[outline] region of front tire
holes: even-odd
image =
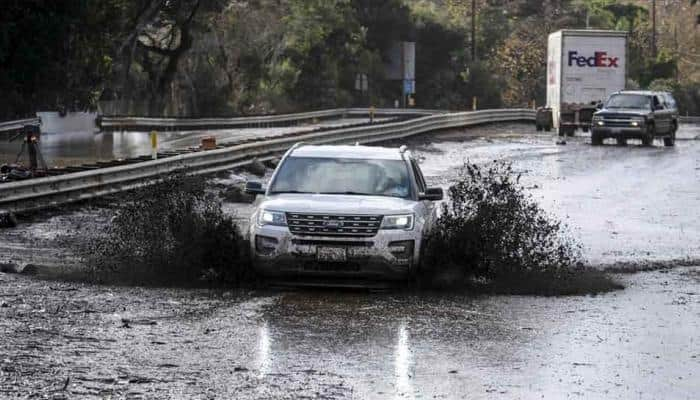
[[[617,145],[620,146],[627,146],[627,138],[623,137],[619,137],[615,140],[617,140]]]
[[[671,147],[675,146],[675,142],[677,127],[678,126],[674,123],[672,131],[669,134],[669,136],[664,138],[664,145],[667,147]]]
[[[645,136],[642,138],[642,142],[643,146],[652,146],[653,144],[654,139],[655,135],[655,130],[653,125],[648,125],[647,128]]]
[[[599,146],[603,144],[603,139],[601,135],[597,133],[593,132],[592,131],[591,138],[591,144],[594,146]]]

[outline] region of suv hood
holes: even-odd
[[[603,109],[593,114],[597,116],[603,117],[611,115],[620,115],[639,116],[643,116],[647,115],[652,111],[648,110],[641,109],[623,108],[618,109]]]
[[[275,211],[324,214],[356,215],[386,215],[408,213],[413,212],[417,201],[393,197],[375,196],[346,195],[304,194],[278,194],[267,197],[260,203],[259,207]]]

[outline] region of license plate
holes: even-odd
[[[347,261],[347,255],[346,248],[340,247],[317,247],[317,261],[334,262],[343,262]]]

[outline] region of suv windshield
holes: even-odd
[[[409,177],[406,163],[401,160],[351,159],[297,157],[288,157],[284,162],[270,188],[270,194],[283,193],[306,193],[386,196],[406,198],[410,193]]]
[[[608,101],[606,108],[620,108],[643,109],[650,109],[650,100],[648,96],[642,95],[622,94],[612,96]]]

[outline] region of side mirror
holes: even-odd
[[[260,194],[264,194],[266,190],[265,189],[260,182],[254,181],[249,181],[248,183],[247,181],[244,191],[245,193],[255,195]]]
[[[427,188],[425,192],[419,194],[419,200],[438,201],[442,200],[444,196],[442,188]]]
[[[663,105],[659,104],[655,105],[654,109],[655,111],[662,110],[664,109]]]
[[[596,108],[597,110],[601,110],[603,108],[603,104],[604,103],[600,102],[596,104]]]

